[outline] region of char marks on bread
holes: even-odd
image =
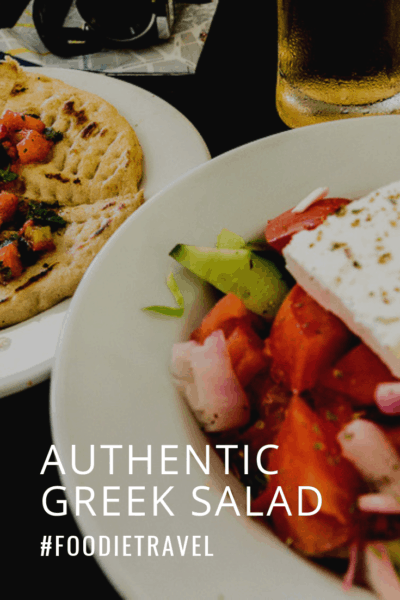
[[[139,191],[136,195],[119,196],[112,199],[101,200],[93,204],[62,208],[58,213],[67,223],[65,229],[54,233],[56,250],[43,256],[37,263],[27,268],[21,276],[4,286],[0,286],[0,327],[6,327],[23,321],[51,307],[73,294],[85,272],[94,258],[115,231],[144,201],[143,192]]]
[[[28,222],[52,238],[51,250],[36,253],[34,264],[28,263],[23,268],[23,272],[10,279],[2,278],[0,288],[0,328],[16,324],[35,316],[73,294],[90,263],[114,232],[144,201],[143,191],[138,189],[142,174],[143,155],[136,133],[114,107],[100,97],[39,73],[26,72],[14,61],[8,58],[0,66],[0,116],[8,110],[25,115],[36,115],[45,125],[62,134],[62,139],[54,144],[43,161],[26,164],[16,163],[18,179],[12,182],[13,190],[21,204],[41,206],[46,202],[65,224],[50,234],[50,227],[44,227],[40,220]],[[7,245],[7,235],[13,234],[14,244],[27,243],[21,226],[7,222],[1,232],[2,246]],[[8,270],[8,266],[1,261],[0,268]]]
[[[38,115],[47,127],[52,127],[63,134],[63,139],[55,145],[45,163],[24,165],[19,173],[25,184],[25,196],[30,199],[50,203],[57,202],[61,205],[75,205],[83,203],[92,203],[98,200],[113,197],[119,194],[136,193],[142,176],[142,151],[134,130],[112,105],[96,95],[73,87],[61,81],[36,73],[25,72],[13,61],[7,60],[0,65],[0,114],[8,109],[16,112]]]

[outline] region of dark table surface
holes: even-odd
[[[205,141],[213,157],[249,142],[288,129],[278,117],[275,107],[276,53],[276,13],[275,2],[246,3],[221,0],[195,75],[179,76],[131,76],[124,79],[161,97],[182,112],[196,127]],[[49,415],[49,401],[50,381],[1,400],[3,410],[2,461],[5,468],[2,498],[2,513],[5,532],[4,547],[10,568],[4,570],[3,588],[8,578],[13,590],[11,598],[23,598],[37,595],[40,599],[97,598],[108,600],[120,598],[93,558],[84,556],[40,557],[40,543],[44,535],[80,535],[72,515],[56,518],[45,513],[42,506],[42,495],[50,486],[61,485],[55,467],[49,468],[42,477],[40,471],[52,442]]]

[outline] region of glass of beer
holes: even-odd
[[[337,0],[327,3],[317,0],[278,0],[278,54],[277,109],[282,120],[291,128],[334,119],[370,115],[400,113],[400,0]]]

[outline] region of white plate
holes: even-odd
[[[56,68],[26,69],[62,80],[71,85],[96,94],[113,104],[135,129],[144,152],[144,177],[140,187],[144,187],[146,199],[150,198],[156,193],[183,174],[208,160],[210,156],[206,145],[193,125],[180,113],[166,102],[150,93],[129,83],[99,75],[80,71]],[[67,300],[51,309],[23,323],[0,331],[0,397],[8,395],[40,382],[50,375],[58,336],[70,301]]]
[[[72,511],[75,515],[75,492],[77,485],[93,488],[95,517],[83,510],[76,520],[86,536],[120,536],[119,556],[97,556],[99,563],[122,596],[129,599],[180,600],[273,600],[339,600],[372,598],[370,594],[357,588],[345,595],[339,580],[295,555],[259,524],[226,508],[216,517],[215,510],[225,485],[230,484],[238,501],[243,504],[243,491],[235,480],[224,475],[222,465],[213,453],[211,474],[207,476],[194,463],[191,475],[185,475],[185,447],[191,443],[202,457],[206,441],[172,384],[168,368],[172,343],[186,338],[208,308],[211,293],[167,255],[177,242],[210,246],[223,226],[248,237],[261,232],[267,219],[289,208],[318,186],[329,186],[332,196],[356,196],[400,177],[400,117],[371,117],[308,127],[263,139],[228,153],[191,172],[152,199],[147,205],[120,229],[92,265],[74,297],[57,352],[51,387],[51,415],[54,440],[66,470],[63,479]],[[135,557],[134,536],[163,535],[209,535],[209,549],[214,557]],[[164,281],[174,266],[189,309],[187,318],[180,320],[143,313],[140,308],[154,303],[167,304],[174,303]],[[204,506],[191,500],[191,491],[197,486],[210,486],[208,496],[213,508],[208,517],[191,516],[191,510],[202,512]],[[163,491],[175,485],[167,499],[174,516],[161,509],[158,517],[152,516],[152,485]],[[144,456],[150,443],[154,458],[152,474],[147,476],[144,463],[135,463],[131,476],[128,469],[128,445],[132,446],[132,456]],[[71,468],[71,446],[76,445],[79,469],[88,469],[90,443],[95,446],[95,469],[88,475],[76,475]],[[128,516],[128,486],[146,486],[145,492],[135,492],[147,502],[133,505],[133,511],[145,511],[146,517]],[[167,464],[167,469],[178,471],[179,475],[160,475],[161,445],[178,445],[166,453],[179,459]],[[103,516],[102,502],[103,486],[117,486],[108,495],[121,501],[109,505],[110,511],[120,511],[120,516]],[[114,474],[108,474],[108,453],[100,445],[122,445],[115,451]],[[131,557],[122,557],[122,538],[131,535]]]

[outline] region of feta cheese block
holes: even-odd
[[[312,231],[304,230],[294,235],[291,241],[283,250],[287,268],[299,285],[321,305],[335,314],[378,355],[396,377],[400,377],[400,180],[373,192],[362,198],[342,207]]]

